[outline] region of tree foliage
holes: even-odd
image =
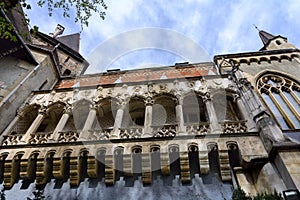
[[[48,12],[48,16],[52,16],[55,11],[61,11],[57,13],[62,13],[62,17],[67,18],[74,18],[75,23],[79,23],[81,25],[81,29],[88,26],[90,17],[94,14],[98,15],[100,19],[104,20],[106,14],[107,6],[103,0],[36,0],[37,5],[41,7],[47,6]],[[0,38],[11,39],[9,40],[15,41],[17,40],[15,35],[13,33],[14,27],[11,22],[10,24],[5,17],[0,16]],[[13,5],[12,7],[7,5],[4,0],[0,0],[0,9],[5,13],[9,12],[10,9],[17,9],[18,4]],[[30,10],[32,7],[27,0],[19,0],[20,5],[25,9]],[[30,20],[25,13],[25,22],[24,20],[25,25],[29,25]],[[38,29],[34,26],[35,31]],[[74,16],[70,13],[75,13]]]
[[[280,193],[277,193],[275,189],[274,193],[265,193],[257,194],[257,195],[252,197],[248,195],[239,187],[233,191],[232,200],[283,200],[283,198]]]

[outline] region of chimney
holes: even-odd
[[[54,33],[50,33],[50,35],[54,38],[55,38],[59,35],[62,35],[65,29],[65,27],[61,26],[63,25],[57,24],[57,28],[56,26]]]

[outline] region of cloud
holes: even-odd
[[[184,61],[195,62],[200,62],[209,61],[209,57],[205,51],[194,41],[184,35],[172,30],[168,29],[157,28],[153,27],[154,28],[147,28],[137,29],[130,31],[122,33],[107,40],[101,44],[95,49],[93,51],[88,58],[90,62],[90,66],[87,73],[95,72],[98,68],[99,71],[105,71],[114,62],[121,57],[127,56],[130,52],[137,51],[144,52],[141,50],[148,49],[156,49],[160,51],[165,51],[182,58]],[[154,61],[158,58],[159,52],[157,52],[157,55],[152,57],[147,57]],[[168,64],[170,65],[174,64],[174,62]],[[152,61],[147,59],[143,58],[145,60]],[[161,63],[167,64],[163,62]]]
[[[300,5],[297,0],[286,0],[288,1],[274,0],[257,1],[251,0],[236,0],[232,1],[218,0],[176,0],[172,1],[156,0],[151,1],[133,0],[120,0],[116,1],[105,1],[108,5],[107,15],[105,21],[101,20],[95,15],[92,16],[89,27],[84,29],[81,35],[81,53],[86,57],[93,52],[95,48],[121,33],[148,27],[166,28],[177,32],[194,41],[199,46],[205,49],[211,60],[215,54],[225,54],[250,51],[255,51],[261,48],[262,44],[257,32],[252,24],[256,24],[259,28],[267,31],[275,35],[282,35],[288,37],[288,40],[297,46],[300,46],[300,41],[299,37],[300,31],[300,12],[299,14]],[[66,27],[66,34],[80,31],[79,25],[74,25],[73,21],[59,17],[56,12],[52,18],[46,17],[46,10],[36,12],[34,7],[30,15],[34,22],[40,26],[40,30],[46,33],[52,32],[58,22]],[[112,44],[114,47],[107,48],[107,52],[125,45],[130,46],[138,42],[142,39],[136,36],[136,38]],[[144,53],[143,56],[148,63],[156,63],[156,61],[152,58],[153,54],[149,54],[147,60]],[[186,49],[188,54],[193,54],[195,50],[191,47]],[[175,41],[174,46],[180,47],[183,44],[179,41]],[[147,35],[150,42],[154,35]],[[36,1],[30,0],[33,5]],[[122,64],[126,66],[125,59]],[[167,41],[161,40],[161,44]]]

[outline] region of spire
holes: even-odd
[[[261,30],[260,32],[259,30],[259,35],[264,45],[266,45],[271,39],[275,38],[275,36],[267,32]]]
[[[255,28],[259,31],[259,35],[264,45],[266,45],[271,39],[275,38],[275,36],[265,31],[258,29],[257,26],[254,25]]]

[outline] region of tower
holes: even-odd
[[[241,84],[246,80],[266,109],[263,114],[260,115],[254,112],[251,116],[257,123],[258,125],[269,124],[273,126],[268,128],[261,128],[260,132],[261,138],[270,137],[262,131],[269,129],[267,132],[277,133],[276,136],[285,136],[280,141],[272,142],[272,144],[265,139],[263,139],[266,148],[269,149],[269,157],[272,164],[279,173],[288,189],[299,189],[299,182],[297,169],[291,167],[299,162],[299,136],[298,131],[300,126],[299,103],[299,50],[293,45],[288,42],[286,38],[279,35],[275,36],[265,31],[259,30],[259,35],[264,46],[258,52],[244,53],[215,56],[214,60],[217,64],[221,74],[228,74],[235,67]],[[262,123],[259,123],[259,119],[264,115],[269,116],[269,119]]]

